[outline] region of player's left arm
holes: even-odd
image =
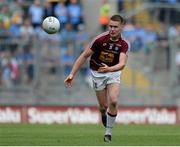
[[[123,70],[127,63],[128,55],[123,52],[121,52],[119,58],[119,63],[111,67],[109,67],[109,69],[112,73],[112,71],[116,71]]]
[[[112,72],[116,71],[123,70],[126,65],[128,56],[127,55],[126,53],[122,52],[121,51],[119,58],[119,63],[115,65],[110,67],[103,63],[101,63],[105,66],[100,67],[98,70],[98,72],[104,73],[105,72]]]

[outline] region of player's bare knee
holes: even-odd
[[[110,102],[111,103],[114,105],[114,104],[118,104],[117,103],[118,96],[114,95],[110,95],[112,96],[109,96]]]
[[[112,107],[116,108],[117,106],[117,102],[118,101],[114,100],[110,102],[111,107]]]

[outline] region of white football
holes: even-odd
[[[43,30],[49,34],[53,34],[58,32],[60,28],[60,23],[58,19],[56,17],[52,16],[50,16],[46,17],[43,21],[42,26]]]

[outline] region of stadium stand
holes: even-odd
[[[101,31],[97,15],[102,2],[96,1],[97,5],[94,5],[94,1],[90,0],[86,1],[78,1],[78,8],[81,8],[79,14],[79,20],[77,24],[66,23],[59,33],[49,36],[40,27],[36,27],[37,24],[31,24],[32,20],[30,16],[30,8],[33,4],[33,1],[10,1],[3,1],[0,6],[0,68],[0,104],[6,105],[10,104],[15,105],[68,105],[95,105],[97,104],[94,92],[91,89],[91,82],[89,81],[88,64],[85,64],[82,71],[78,73],[77,78],[72,89],[68,90],[64,87],[63,82],[64,78],[68,71],[69,67],[77,56],[88,43],[88,42],[96,33]],[[171,39],[180,33],[178,25],[174,22],[168,23],[163,26],[161,21],[157,15],[152,15],[151,11],[154,3],[150,1],[145,2],[139,1],[133,5],[138,12],[131,12],[130,8],[134,0],[124,2],[124,8],[120,13],[126,17],[128,21],[125,27],[124,35],[128,38],[132,46],[127,67],[123,73],[122,82],[121,98],[120,99],[121,105],[176,105],[180,97],[179,90],[180,85],[177,81],[180,72],[173,59],[178,52],[179,45],[178,41]],[[112,8],[111,14],[117,12],[117,5],[115,1],[110,0],[110,4]],[[50,4],[50,9],[55,10],[58,3],[57,1],[48,1]],[[45,13],[45,2],[41,2],[40,5],[43,14]],[[66,9],[70,5],[71,1],[65,1]],[[90,9],[89,5],[93,5],[94,11]],[[138,8],[147,8],[144,13],[144,9],[140,10]],[[14,9],[13,6],[15,6],[20,9]],[[51,13],[56,15],[55,11]],[[20,10],[16,13],[13,11]],[[71,57],[67,56],[68,53]],[[46,16],[48,11],[46,10]],[[46,17],[43,15],[42,18]],[[66,73],[65,69],[66,64]]]

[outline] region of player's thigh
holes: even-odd
[[[117,102],[119,97],[120,91],[120,84],[118,83],[110,83],[112,84],[108,84],[107,87],[108,97],[110,102]]]
[[[104,90],[100,90],[96,91],[97,100],[98,100],[100,107],[107,107],[107,89],[102,89]]]

